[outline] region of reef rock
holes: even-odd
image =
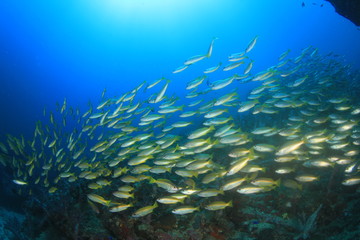
[[[360,1],[358,0],[325,0],[331,3],[335,8],[336,12],[341,15],[353,22],[356,26],[360,26]]]

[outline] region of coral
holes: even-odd
[[[0,216],[1,214],[0,223],[0,239],[5,240],[11,239],[20,240],[24,240],[29,239],[23,234],[22,229],[22,223],[24,220],[24,216],[14,212],[6,210],[7,209],[0,208]]]
[[[260,234],[263,232],[261,231],[267,230],[271,230],[275,228],[276,227],[272,224],[264,222],[260,222],[262,223],[250,224],[248,224],[249,230],[251,232],[255,232],[256,234]],[[254,222],[254,220],[251,220],[251,222]]]
[[[38,198],[32,197],[26,204],[25,208],[27,215],[24,225],[26,228],[26,234],[32,238],[37,238],[45,234],[48,239],[63,239],[63,237],[70,240],[78,240],[105,239],[110,235],[102,225],[101,221],[87,203],[86,199],[82,193],[82,189],[80,185],[74,188],[70,188],[66,191],[59,192],[48,197],[42,197],[40,193]],[[59,238],[49,237],[51,236],[63,236]]]
[[[264,223],[266,223],[266,222],[278,225],[290,227],[293,226],[292,222],[289,220],[278,216],[271,213],[267,213],[260,210],[256,208],[250,207],[248,207],[242,210],[242,212],[246,214],[248,214],[252,216],[255,216],[257,221]],[[243,224],[249,224],[252,222],[250,221],[246,222]]]
[[[337,239],[345,240],[349,240],[360,239],[360,225],[358,225],[356,230],[350,231],[346,231],[346,230],[343,232],[334,236],[331,236],[327,239],[330,240],[339,240]]]
[[[322,203],[313,214],[311,214],[305,221],[305,217],[303,217],[302,221],[296,221],[295,225],[294,225],[297,229],[301,231],[301,233],[296,237],[295,238],[296,240],[299,239],[309,239],[307,238],[311,235],[309,234],[314,231],[316,227],[316,219],[320,210],[321,210],[322,206]]]

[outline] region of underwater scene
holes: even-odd
[[[311,1],[285,0],[266,1],[262,0],[169,0],[17,1],[3,0],[0,6],[0,240],[350,240],[360,240],[360,1],[315,0]]]

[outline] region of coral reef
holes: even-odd
[[[202,211],[187,215],[175,215],[169,212],[165,208],[141,218],[135,218],[129,217],[131,210],[118,213],[110,213],[105,206],[99,206],[95,209],[91,207],[85,197],[87,189],[85,184],[68,185],[67,191],[58,192],[48,197],[36,198],[32,195],[31,200],[27,201],[24,208],[26,215],[22,216],[18,214],[2,210],[2,240],[22,240],[26,239],[45,240],[151,240],[181,240],[185,239],[194,240],[236,240],[240,239],[253,240],[321,239],[358,239],[360,235],[360,214],[357,210],[360,203],[359,193],[356,188],[330,188],[326,193],[317,191],[317,187],[309,186],[302,190],[301,194],[297,190],[281,188],[277,191],[268,192],[252,195],[234,196],[234,207],[218,211]],[[328,180],[333,181],[337,180],[336,176]],[[325,186],[328,182],[318,183]]]
[[[19,240],[24,240],[28,239],[25,234],[21,231],[22,222],[23,222],[25,218],[23,215],[10,211],[7,210],[3,208],[0,208],[0,239],[5,240],[10,240],[14,239]]]

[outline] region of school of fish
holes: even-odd
[[[13,181],[23,193],[32,194],[32,187],[36,185],[47,189],[50,195],[62,190],[62,182],[86,184],[88,191],[87,198],[93,209],[103,205],[108,211],[116,213],[132,208],[131,217],[141,217],[152,213],[160,205],[166,205],[169,212],[182,215],[204,210],[214,211],[232,207],[232,200],[225,200],[228,193],[251,194],[275,191],[280,185],[300,192],[304,185],[319,180],[335,168],[341,169],[343,186],[360,185],[360,163],[359,159],[360,131],[360,104],[346,88],[349,67],[342,65],[334,58],[321,56],[315,47],[304,48],[300,55],[292,59],[288,57],[289,49],[279,56],[279,63],[259,73],[252,73],[253,62],[249,55],[259,37],[255,37],[242,52],[230,54],[224,67],[221,63],[203,70],[203,75],[196,77],[186,84],[187,96],[168,96],[167,89],[171,83],[170,79],[161,78],[151,83],[143,82],[131,91],[124,93],[119,97],[106,99],[104,90],[100,104],[92,106],[84,113],[67,106],[66,98],[56,113],[44,111],[44,117],[49,118],[49,125],[37,121],[32,140],[7,135],[7,142],[0,143],[0,162],[13,170]],[[211,57],[216,38],[214,37],[206,53],[189,58],[179,67],[174,70],[172,74],[178,74],[199,62]],[[245,100],[240,100],[239,87],[255,81],[258,86],[252,89]],[[150,186],[157,191],[145,197],[145,203],[138,200],[144,186]],[[216,71],[223,71],[225,78],[210,82],[209,75]],[[225,94],[217,94],[219,89],[227,90]]]

